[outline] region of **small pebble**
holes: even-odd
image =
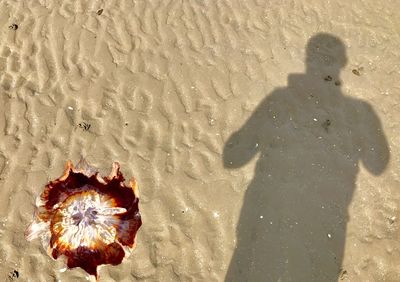
[[[16,24],[11,24],[9,27],[9,29],[16,30],[18,29],[18,25]]]
[[[327,118],[324,122],[323,124],[322,122],[322,126],[327,132],[330,125],[331,125],[331,121],[328,119]]]
[[[341,270],[340,275],[340,279],[342,280],[346,277],[347,273],[347,270]]]

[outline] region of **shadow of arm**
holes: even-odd
[[[371,106],[366,105],[367,112],[365,121],[363,125],[363,152],[361,158],[363,165],[367,168],[369,172],[375,175],[379,175],[383,173],[389,161],[390,157],[390,152],[388,143],[382,128],[381,123],[377,115],[373,110]]]
[[[268,102],[266,99],[255,111],[252,115],[240,129],[231,135],[227,142],[225,144],[223,155],[224,167],[229,168],[238,168],[249,162],[260,150],[266,142],[264,139],[267,130],[266,126],[268,122],[267,110]]]
[[[257,148],[257,141],[252,138],[247,134],[251,133],[246,128],[242,128],[231,136],[226,143],[223,154],[224,167],[229,168],[237,168],[241,167],[250,161],[258,151]]]

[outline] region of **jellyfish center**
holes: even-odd
[[[118,214],[126,212],[126,209],[116,206],[115,201],[100,194],[95,191],[83,191],[72,195],[64,201],[58,210],[53,220],[53,233],[58,239],[58,244],[71,248],[76,248],[80,246],[95,248],[98,243],[109,243],[115,240],[116,232],[116,226],[119,222]]]
[[[77,212],[74,215],[73,213],[71,217],[74,221],[74,225],[78,225],[82,223],[88,225],[94,224],[97,217],[98,212],[95,207],[90,207],[85,210],[81,209]]]

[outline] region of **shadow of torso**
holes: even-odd
[[[257,154],[259,158],[256,167],[255,175],[246,192],[237,228],[237,245],[225,281],[337,281],[341,266],[348,218],[347,210],[353,194],[360,161],[374,175],[382,172],[388,161],[389,154],[387,144],[378,119],[371,107],[365,102],[342,95],[340,87],[329,81],[305,74],[289,75],[288,87],[276,90],[263,101],[243,127],[231,136],[224,149],[224,165],[229,168],[241,167]]]

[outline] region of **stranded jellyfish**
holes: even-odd
[[[101,177],[97,170],[89,165],[82,159],[75,168],[69,160],[67,163],[64,175],[57,179],[48,183],[41,194],[37,199],[35,212],[33,221],[26,231],[26,238],[30,241],[36,238],[41,238],[44,247],[52,258],[56,259],[61,256],[65,257],[68,268],[80,267],[90,274],[98,278],[97,267],[104,264],[116,265],[121,263],[124,257],[128,256],[135,245],[136,234],[142,223],[138,206],[139,198],[137,184],[134,178],[126,185],[118,163],[114,162],[109,177]]]

